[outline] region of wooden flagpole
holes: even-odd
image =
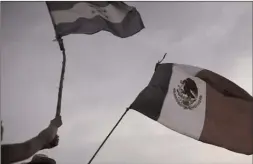
[[[60,49],[62,52],[63,57],[62,66],[61,74],[60,79],[59,87],[58,96],[57,105],[56,112],[56,116],[60,116],[61,110],[61,103],[62,97],[63,83],[65,71],[66,63],[66,55],[64,46],[62,37],[58,37],[56,38],[59,44]]]

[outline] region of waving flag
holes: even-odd
[[[148,86],[142,91],[131,105],[130,108],[135,110],[171,129],[177,132],[203,142],[222,147],[235,152],[250,155],[253,153],[253,101],[252,96],[235,84],[225,78],[205,69],[184,65],[169,63],[164,64],[159,64]]]
[[[64,36],[70,34],[93,34],[98,32],[102,30],[110,32],[116,36],[123,38],[131,36],[142,30],[144,27],[141,17],[138,11],[133,7],[131,7],[122,2],[108,2],[104,1],[100,2],[64,1],[60,2],[56,2],[48,1],[47,5],[49,9],[51,17],[55,26],[56,33],[60,36]]]

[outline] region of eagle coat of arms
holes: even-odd
[[[198,94],[198,88],[195,82],[195,81],[190,78],[188,78],[184,80],[180,80],[180,84],[177,88],[173,88],[173,93],[178,105],[184,108],[184,109],[188,109],[191,110],[197,107],[201,102],[203,96]]]

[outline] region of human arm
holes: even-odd
[[[51,148],[57,146],[58,142],[57,132],[58,128],[62,125],[61,117],[59,116],[54,119],[53,119],[48,127],[42,131],[35,137],[29,140],[22,143],[12,144],[1,145],[1,150],[2,164],[8,164],[20,161],[27,159],[33,155],[40,150],[41,150],[45,148]],[[57,142],[57,144],[52,146],[52,141]]]
[[[27,159],[40,150],[42,150],[41,149],[45,143],[37,136],[25,142],[21,143],[14,144],[10,144],[2,145],[1,150],[2,160],[2,164],[9,164],[15,162],[21,161]]]

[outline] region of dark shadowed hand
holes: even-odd
[[[39,136],[45,144],[44,145],[42,149],[48,149],[53,148],[57,146],[59,142],[59,136],[57,134],[58,129],[62,124],[61,116],[56,116],[52,121],[51,119],[50,125],[44,130],[39,134]]]

